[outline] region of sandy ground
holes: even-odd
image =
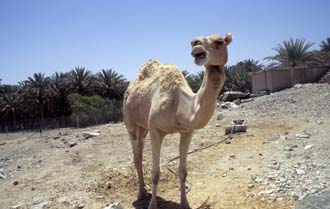
[[[57,208],[61,209],[70,208],[88,208],[102,209],[111,203],[118,202],[122,204],[124,208],[133,208],[138,209],[147,208],[149,199],[137,200],[137,182],[130,145],[124,124],[104,125],[82,129],[71,129],[49,130],[40,135],[34,132],[0,134],[0,170],[7,177],[0,180],[0,209],[19,208]],[[248,126],[248,131],[240,134],[234,134],[232,138],[225,143],[188,155],[188,180],[191,184],[191,190],[188,194],[188,199],[192,208],[233,209],[280,209],[294,208],[298,201],[294,199],[286,199],[278,201],[269,201],[257,193],[261,190],[256,184],[248,188],[252,176],[258,176],[267,175],[268,170],[263,167],[274,159],[285,159],[289,162],[297,159],[293,158],[287,159],[281,148],[286,142],[268,144],[263,142],[268,138],[285,133],[301,133],[307,130],[323,130],[330,126],[328,114],[323,120],[322,124],[311,121],[307,122],[296,117],[290,119],[275,119],[271,116],[259,116],[240,108],[225,110],[216,109],[224,115],[224,120],[216,121],[216,113],[207,126],[195,132],[190,150],[199,149],[224,138],[224,126],[228,124],[234,119],[246,119]],[[173,208],[179,208],[179,183],[177,177],[162,166],[162,173],[158,192],[160,209]],[[163,143],[161,157],[162,165],[169,159],[178,155],[178,134],[166,136]],[[146,183],[150,186],[151,166],[151,159],[150,140],[148,135],[146,141],[143,164]],[[100,130],[101,135],[93,138],[85,139],[82,134],[85,131],[91,131],[96,129]],[[178,165],[176,160],[171,166],[175,170]]]

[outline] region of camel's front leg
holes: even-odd
[[[186,195],[186,181],[187,173],[186,166],[187,154],[191,140],[193,133],[194,132],[189,132],[185,133],[181,133],[180,146],[180,163],[178,173],[180,182],[181,200],[181,208],[184,209],[190,209],[189,203],[188,203]]]
[[[160,154],[162,139],[165,137],[157,130],[150,130],[150,134],[152,150],[152,161],[153,159],[152,166],[152,196],[149,205],[148,209],[156,209],[158,208],[156,200],[157,194],[157,188],[160,176],[160,165],[159,167],[160,161]]]

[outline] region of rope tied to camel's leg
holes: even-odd
[[[228,139],[231,139],[232,137],[233,136],[228,136],[218,141],[201,148],[193,150],[188,152],[187,155],[195,153],[209,148],[217,145],[224,142]],[[171,169],[169,164],[174,161],[180,158],[180,156],[176,156],[176,157],[170,159],[166,162],[164,166],[168,169],[168,171],[172,173],[177,176],[177,173],[172,169]],[[187,189],[186,193],[190,192],[193,184],[186,179]]]

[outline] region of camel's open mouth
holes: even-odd
[[[206,53],[204,52],[200,52],[202,53],[195,54],[194,56],[197,61],[199,61],[206,58]]]
[[[206,63],[207,57],[207,53],[205,49],[201,46],[197,46],[193,47],[191,54],[195,59],[195,63],[198,65],[202,65]]]

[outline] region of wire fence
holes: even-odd
[[[1,120],[0,123],[0,133],[4,133],[24,131],[35,131],[42,132],[43,130],[54,129],[66,128],[68,127],[79,128],[98,125],[113,122],[117,122],[122,120],[122,116],[120,112],[112,119],[107,119],[98,115],[94,115],[90,113],[87,118],[86,114],[83,115],[73,114],[69,116],[44,118],[42,121],[41,117],[29,119],[23,119],[15,121],[11,121]]]

